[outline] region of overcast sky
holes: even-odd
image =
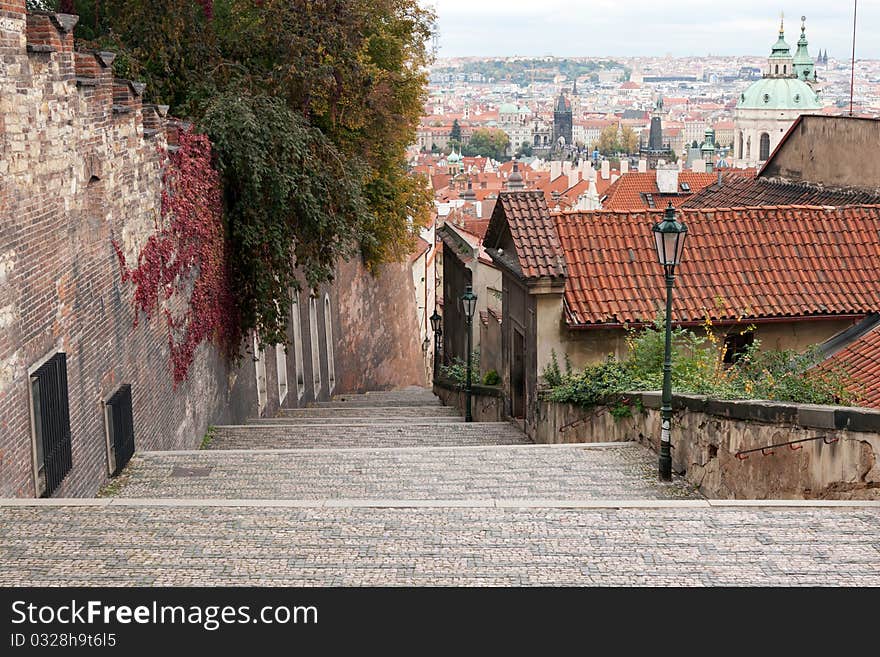
[[[422,0],[424,4],[435,6],[439,17],[440,57],[524,55],[528,56],[675,55],[765,55],[775,40],[781,11],[785,12],[786,40],[794,48],[800,32],[800,15],[806,15],[811,54],[815,56],[817,49],[828,49],[830,56],[848,60],[851,50],[853,0],[734,0],[727,2],[704,0]],[[857,57],[880,59],[880,0],[858,0]]]

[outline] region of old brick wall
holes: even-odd
[[[113,78],[110,55],[74,54],[72,28],[76,17],[24,14],[21,2],[0,2],[0,292],[0,496],[34,496],[28,370],[55,351],[66,352],[73,468],[54,495],[71,496],[93,494],[108,477],[102,402],[124,383],[132,384],[136,449],[193,448],[210,424],[242,418],[250,409],[248,370],[231,371],[211,347],[201,347],[187,382],[174,390],[171,380],[167,339],[161,323],[142,320],[134,329],[131,285],[122,283],[112,240],[118,240],[131,264],[159,214],[161,160],[158,151],[167,142],[160,110],[141,104],[141,86]]]

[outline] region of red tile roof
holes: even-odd
[[[515,248],[519,268],[524,279],[536,279],[544,277],[563,278],[566,272],[565,263],[552,218],[548,209],[543,193],[538,191],[521,192],[501,192],[492,215],[484,242],[485,248],[498,249],[507,229]]]
[[[771,205],[800,205],[833,206],[880,204],[880,196],[867,191],[853,190],[832,190],[811,185],[774,182],[759,178],[747,177],[733,173],[723,175],[721,187],[716,182],[708,186],[684,201],[680,207],[689,208],[737,207]]]
[[[779,317],[863,315],[880,309],[880,206],[829,208],[800,206],[778,207],[767,206],[754,208],[680,211],[679,215],[689,228],[683,263],[677,271],[675,321],[701,321],[708,315],[715,321],[733,321],[743,316],[751,321]],[[568,272],[565,295],[568,323],[574,325],[621,324],[651,321],[665,300],[665,289],[650,230],[661,217],[662,210],[631,212],[596,211],[556,215],[556,225]]]
[[[855,395],[859,404],[867,407],[880,408],[880,326],[875,325],[873,329],[864,334],[818,365],[819,369],[829,371],[842,370],[850,380],[849,391]]]
[[[710,173],[699,173],[691,171],[682,171],[678,173],[679,194],[660,194],[656,181],[656,169],[646,172],[629,172],[624,174],[606,190],[607,197],[602,204],[603,209],[621,211],[644,209],[651,207],[643,194],[653,194],[656,208],[664,208],[670,201],[675,208],[681,206],[690,196],[717,181],[717,175]],[[681,182],[689,185],[691,192],[685,192],[681,188]]]

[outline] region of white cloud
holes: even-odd
[[[807,15],[807,34],[813,55],[820,48],[839,58],[847,58],[851,48],[852,20],[852,0],[830,3],[826,0],[782,0],[776,4],[763,0],[737,0],[731,3],[710,3],[698,0],[432,0],[438,12],[441,50],[440,56],[487,55],[537,55],[552,54],[564,56],[619,55],[705,55],[710,53],[724,55],[764,55],[775,40],[780,10],[786,11],[786,39],[793,47],[797,41],[801,15]],[[863,0],[859,7],[858,57],[880,59],[880,44],[873,37],[880,28],[880,2]]]

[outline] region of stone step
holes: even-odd
[[[304,416],[298,417],[252,418],[247,420],[248,425],[279,425],[288,426],[336,424],[363,425],[406,424],[459,423],[464,422],[464,418],[459,415],[451,415],[423,416],[381,415],[377,416],[349,416],[341,417],[334,415],[315,417]]]
[[[382,406],[364,407],[320,408],[311,407],[291,409],[282,409],[282,417],[289,418],[367,418],[374,417],[378,418],[387,417],[419,418],[453,416],[461,416],[460,412],[455,407],[434,405],[435,406],[403,407],[394,407]]]
[[[371,425],[365,424],[276,425],[270,424],[216,427],[214,438],[207,448],[211,450],[341,448],[373,448],[527,444],[529,439],[510,423],[474,423],[452,422],[440,423],[432,422],[421,424],[412,423]]]
[[[438,406],[442,404],[439,399],[435,397],[433,401],[429,400],[404,400],[396,398],[370,400],[370,399],[346,401],[315,402],[309,407],[316,408],[353,408],[376,407],[423,407]]]
[[[437,397],[429,389],[418,389],[414,391],[410,390],[402,390],[371,392],[363,393],[339,394],[334,396],[333,401],[362,401],[385,400],[420,401],[424,401],[430,403],[436,401]]]
[[[700,497],[678,477],[672,485],[658,483],[655,456],[646,448],[632,442],[599,447],[576,445],[555,446],[535,445],[400,449],[372,449],[223,452],[139,452],[120,477],[115,496],[126,498],[176,498],[324,500],[331,499],[427,500],[543,499],[564,500],[610,499],[675,499]]]

